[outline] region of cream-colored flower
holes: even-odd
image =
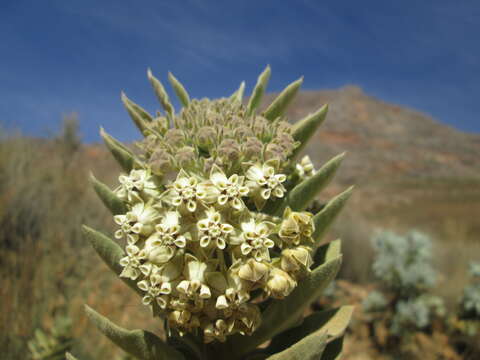
[[[221,214],[217,211],[212,208],[206,211],[206,217],[198,222],[197,225],[199,232],[200,246],[205,248],[210,246],[212,244],[218,248],[222,250],[226,247],[228,239],[230,235],[234,230],[233,226],[229,224],[221,222]]]
[[[300,271],[308,271],[313,262],[310,249],[303,246],[298,246],[300,247],[290,249],[286,249],[282,251],[281,258],[281,268],[285,271],[291,273],[296,273]]]
[[[186,208],[189,212],[193,212],[197,210],[198,205],[207,195],[201,186],[200,188],[198,178],[188,175],[185,171],[181,170],[178,175],[176,180],[169,186],[169,191],[165,196],[165,200],[170,202],[174,206],[181,209]]]
[[[314,175],[316,172],[309,156],[305,155],[301,160],[300,162],[296,164],[296,172],[300,179],[304,180]]]
[[[211,272],[206,275],[207,282],[213,291],[218,295],[215,302],[216,309],[224,311],[225,316],[230,316],[233,309],[248,301],[250,298],[249,292],[245,289],[241,280],[237,274],[236,266],[232,266],[229,271],[225,274],[221,272]]]
[[[267,293],[272,297],[281,299],[289,295],[296,285],[296,282],[289,274],[282,270],[277,268],[274,268],[270,271],[266,286]]]
[[[139,249],[136,245],[131,245],[126,246],[126,251],[127,255],[121,259],[119,263],[123,268],[122,273],[121,271],[120,277],[128,278],[132,280],[136,280],[140,276],[141,272],[140,273],[139,267],[143,259],[145,259],[145,253]]]
[[[253,259],[248,259],[245,264],[241,264],[238,268],[238,276],[242,279],[246,281],[250,282],[250,285],[254,285],[258,283],[262,283],[266,278],[269,272],[269,266],[264,263],[257,261]]]
[[[283,220],[281,224],[280,229],[278,234],[281,239],[288,244],[297,246],[302,243],[309,242],[309,243],[313,242],[312,236],[315,229],[313,221],[313,214],[306,212],[294,212],[288,207],[284,212],[283,216]]]
[[[167,262],[176,254],[177,250],[185,248],[189,234],[181,234],[180,217],[179,213],[175,211],[170,211],[165,214],[160,223],[155,226],[155,232],[146,240],[145,249],[149,261],[155,264],[162,264]]]
[[[240,249],[243,256],[253,256],[254,260],[260,261],[265,260],[269,261],[270,259],[269,249],[273,248],[275,245],[274,241],[269,238],[273,224],[265,222],[257,223],[253,218],[249,220],[241,223],[241,227],[242,233],[240,237],[241,244],[240,245]]]
[[[208,268],[207,264],[199,261],[191,255],[187,260],[184,271],[185,280],[180,281],[176,288],[178,292],[189,298],[194,299],[207,299],[211,297],[211,292],[209,287],[206,283],[205,274]]]
[[[158,196],[159,192],[153,176],[151,174],[149,170],[139,169],[134,169],[127,175],[121,175],[119,178],[120,186],[114,191],[117,196],[122,200],[127,201],[134,201],[140,195],[144,195],[149,198],[154,198]]]
[[[173,282],[181,276],[182,268],[182,261],[181,257],[177,257],[177,258],[160,267],[150,263],[146,263],[139,266],[139,269],[146,278],[146,279],[139,282],[137,284],[139,288],[148,293],[143,297],[142,302],[146,305],[150,305],[153,300],[156,300],[160,307],[164,309],[172,291]]]
[[[258,192],[263,199],[266,200],[273,196],[279,198],[283,197],[286,191],[282,183],[286,181],[286,175],[282,174],[276,174],[274,167],[266,163],[262,165],[257,164],[250,167],[246,172],[247,182],[247,186],[252,190],[250,191]]]
[[[228,205],[237,210],[241,210],[245,207],[242,197],[248,196],[249,188],[243,185],[245,177],[234,174],[228,178],[224,173],[217,165],[213,165],[210,175],[210,180],[215,188],[215,197],[218,204],[223,206]]]

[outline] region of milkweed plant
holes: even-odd
[[[268,66],[260,76],[248,101],[243,98],[245,83],[229,98],[192,100],[182,84],[170,73],[168,78],[182,106],[180,111],[176,112],[162,83],[148,70],[148,78],[163,109],[154,116],[122,94],[122,99],[127,111],[143,136],[133,151],[101,129],[101,133],[106,145],[123,170],[118,179],[118,187],[111,189],[92,176],[91,180],[96,193],[111,212],[118,228],[114,234],[115,240],[85,225],[84,232],[98,254],[116,274],[140,295],[142,304],[151,308],[153,316],[164,322],[166,341],[147,331],[123,329],[87,306],[85,311],[95,325],[119,347],[139,359],[312,359],[337,358],[341,351],[343,335],[353,310],[348,306],[303,316],[310,303],[317,299],[339,270],[342,258],[339,240],[320,246],[321,239],[351,194],[352,187],[333,198],[317,213],[308,212],[309,205],[333,177],[344,155],[336,156],[317,171],[308,156],[298,159],[307,142],[325,118],[328,109],[326,105],[291,126],[283,114],[298,91],[303,79],[293,82],[262,112],[259,106],[270,76]]]

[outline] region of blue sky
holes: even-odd
[[[461,130],[480,132],[477,103],[480,93],[480,2],[467,0],[379,1],[317,1],[311,0],[279,1],[168,1],[84,0],[80,1],[52,0],[1,0],[0,8],[0,123],[32,135],[48,135],[57,129],[63,115],[74,111],[79,114],[82,132],[86,141],[97,141],[100,124],[121,140],[132,140],[138,136],[120,102],[120,91],[124,90],[128,96],[152,112],[158,107],[146,77],[148,66],[165,84],[167,72],[172,71],[185,85],[193,97],[216,97],[230,94],[242,80],[247,80],[247,92],[255,84],[256,78],[267,63],[273,67],[269,90],[280,91],[285,85],[304,74],[304,89],[337,88],[347,84],[358,84],[368,93],[384,100],[418,109]]]

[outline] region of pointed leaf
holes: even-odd
[[[150,69],[148,69],[147,74],[150,81],[157,97],[165,111],[172,119],[174,115],[174,110],[173,106],[170,101],[167,93],[164,87],[159,80],[155,77],[153,75]]]
[[[183,106],[186,107],[189,105],[190,99],[189,94],[181,83],[173,74],[169,72],[168,74],[168,78],[173,88],[175,93]]]
[[[341,239],[337,239],[321,246],[315,251],[314,258],[314,267],[318,266],[333,259],[337,257],[341,254]]]
[[[343,346],[343,341],[344,337],[343,336],[333,340],[332,342],[328,343],[321,358],[321,360],[340,360],[341,358],[341,354]]]
[[[65,354],[66,360],[76,360],[78,359],[71,354],[72,353],[67,352]]]
[[[106,336],[115,344],[125,351],[141,360],[158,360],[185,359],[181,353],[166,344],[154,334],[150,332],[142,330],[126,330],[115,324],[86,305],[85,310],[88,317],[101,332]]]
[[[236,335],[231,337],[227,342],[226,346],[231,348],[231,354],[236,354],[237,358],[241,358],[242,355],[254,349],[261,344],[295,324],[302,315],[307,306],[318,298],[324,289],[335,277],[341,265],[342,255],[323,264],[315,269],[304,279],[299,283],[297,287],[289,296],[282,300],[276,300],[272,302],[262,314],[262,323],[252,336],[246,336]]]
[[[347,328],[353,312],[353,306],[345,306],[338,308],[314,313],[305,318],[300,326],[289,329],[275,337],[272,341],[267,350],[271,353],[275,353],[286,349],[310,334],[314,332],[320,331],[328,336],[329,339],[341,336]]]
[[[242,81],[239,87],[230,97],[231,100],[234,101],[241,103],[242,102],[245,88],[245,83],[246,82]]]
[[[126,172],[130,172],[138,162],[131,151],[117,140],[105,132],[103,128],[101,128],[100,133],[106,145],[114,157],[120,165]]]
[[[330,200],[325,207],[314,216],[313,220],[315,228],[314,232],[313,237],[317,246],[336,218],[344,206],[351,195],[354,187],[352,186],[346,190]]]
[[[127,210],[124,202],[116,196],[114,192],[106,185],[101,182],[95,178],[91,172],[90,177],[90,181],[93,186],[95,191],[100,199],[106,207],[110,210],[113,215],[122,214],[126,214]]]
[[[260,104],[271,74],[271,70],[268,64],[264,71],[259,76],[255,87],[250,97],[247,107],[247,115],[251,115],[258,107]]]
[[[319,360],[321,357],[326,347],[327,343],[327,335],[319,331],[311,334],[301,339],[290,347],[283,351],[267,358],[267,360]]]
[[[330,182],[333,178],[346,153],[342,153],[329,161],[311,177],[306,179],[292,189],[284,199],[283,199],[277,204],[271,203],[275,207],[272,214],[277,215],[282,214],[286,207],[290,207],[293,211],[302,211],[308,206],[311,201],[313,201],[320,191],[324,189]]]
[[[292,159],[296,157],[305,147],[310,139],[315,133],[318,127],[322,124],[326,117],[328,110],[328,104],[324,104],[318,111],[314,113],[309,115],[303,119],[294,124],[292,128],[292,135],[295,140],[300,142],[300,145],[296,148],[294,150],[291,156]]]
[[[138,105],[133,102],[122,92],[121,95],[121,99],[126,109],[134,123],[143,135],[148,128],[146,124],[151,121],[152,121],[152,117],[142,108]]]
[[[114,241],[105,235],[87,226],[83,225],[82,229],[85,236],[97,253],[108,266],[115,274],[120,275],[123,269],[119,262],[121,258],[125,256],[123,249]],[[143,296],[142,292],[137,286],[135,281],[122,277],[121,279],[131,288],[139,294]]]
[[[286,87],[270,105],[265,111],[263,115],[267,119],[272,121],[279,117],[283,115],[289,105],[294,98],[300,87],[303,81],[303,77],[300,78]]]

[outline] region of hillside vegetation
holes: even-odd
[[[369,240],[375,228],[387,228],[396,230],[415,229],[423,231],[436,240],[434,245],[435,261],[441,275],[436,292],[452,304],[465,283],[466,266],[470,260],[480,260],[479,224],[477,215],[480,211],[480,136],[463,133],[441,124],[418,112],[382,102],[365,94],[358,88],[350,86],[334,91],[308,91],[300,93],[287,116],[296,119],[316,110],[325,103],[331,104],[329,114],[308,151],[317,167],[336,154],[347,150],[347,157],[336,182],[327,189],[324,199],[352,184],[356,184],[355,194],[331,232],[330,238],[343,237],[346,256],[341,276],[346,280],[364,283],[372,280],[370,266],[372,255]],[[72,318],[74,333],[76,354],[84,354],[83,359],[112,357],[118,355],[105,339],[93,335],[83,315],[83,304],[88,303],[121,325],[127,318],[130,327],[138,326],[161,333],[162,324],[154,323],[145,307],[140,305],[134,294],[112,275],[81,237],[80,225],[84,223],[107,232],[113,228],[113,221],[94,194],[88,183],[89,171],[107,184],[114,186],[119,169],[102,146],[80,144],[74,121],[68,120],[56,138],[44,140],[4,134],[0,142],[0,275],[3,280],[0,289],[0,345],[3,359],[28,358],[27,342],[32,336],[34,329],[51,327],[55,314],[66,314]]]

